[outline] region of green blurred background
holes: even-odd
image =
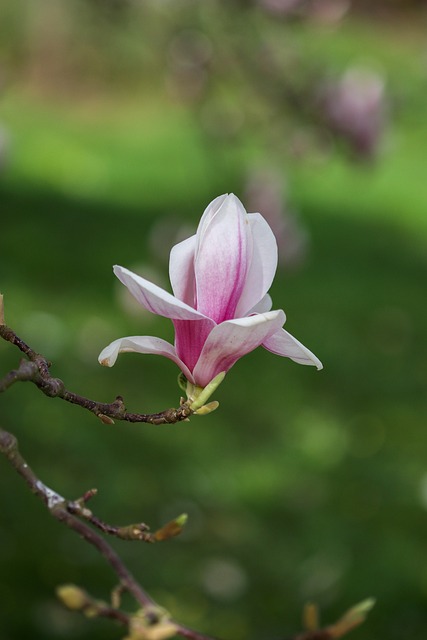
[[[319,602],[325,623],[368,595],[378,599],[375,609],[353,638],[423,640],[427,637],[427,307],[425,299],[427,268],[427,47],[424,2],[246,1],[3,0],[0,4],[0,286],[6,302],[6,321],[19,335],[54,362],[53,371],[73,391],[105,402],[122,393],[130,411],[158,411],[178,404],[177,369],[171,362],[150,356],[123,355],[111,371],[98,366],[97,354],[111,340],[126,335],[157,335],[173,341],[171,323],[136,309],[112,275],[111,265],[122,264],[168,288],[167,263],[170,246],[193,231],[206,204],[220,193],[234,191],[251,211],[258,207],[277,231],[282,258],[272,293],[275,308],[285,308],[288,329],[322,359],[325,367],[321,374],[259,349],[235,365],[216,394],[221,408],[211,416],[168,427],[121,424],[106,426],[78,408],[43,396],[31,385],[17,385],[2,396],[1,426],[16,433],[23,453],[44,482],[71,499],[96,486],[95,513],[108,522],[122,524],[144,520],[154,528],[184,511],[191,517],[181,538],[156,546],[112,542],[144,587],[183,623],[228,639],[280,639],[300,631],[303,603]],[[56,585],[71,581],[106,599],[116,579],[94,550],[51,518],[4,461],[0,460],[0,630],[2,640],[120,638],[124,632],[109,622],[88,620],[64,611],[53,595]],[[16,365],[20,353],[0,342],[1,375]]]

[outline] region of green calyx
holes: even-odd
[[[181,389],[186,392],[187,399],[186,403],[193,412],[198,415],[206,415],[216,409],[220,404],[216,401],[207,402],[212,395],[223,380],[225,376],[225,372],[221,372],[204,388],[196,385],[188,381],[182,373],[178,377],[178,383]]]

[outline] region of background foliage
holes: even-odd
[[[320,374],[258,349],[236,365],[216,395],[222,406],[215,414],[172,427],[105,425],[74,407],[44,397],[30,386],[15,386],[2,399],[2,426],[15,432],[28,459],[45,482],[70,498],[97,486],[96,511],[105,520],[122,524],[143,519],[154,527],[186,510],[191,520],[183,537],[162,545],[114,544],[144,586],[182,622],[227,638],[281,638],[299,629],[302,604],[310,599],[320,603],[327,621],[366,596],[377,597],[377,607],[354,637],[423,640],[427,630],[426,517],[427,495],[427,404],[426,210],[425,151],[427,147],[425,12],[410,2],[356,4],[332,21],[303,3],[290,14],[271,11],[272,2],[146,2],[17,0],[0,5],[1,114],[0,237],[1,290],[5,294],[7,322],[29,343],[54,361],[54,371],[74,391],[108,402],[121,392],[132,411],[157,411],[178,403],[177,368],[166,360],[124,354],[112,371],[99,368],[96,355],[110,340],[123,335],[145,334],[173,338],[169,323],[135,308],[111,275],[111,264],[123,264],[166,286],[168,249],[195,225],[208,201],[226,190],[248,199],[254,170],[278,185],[284,219],[293,221],[297,232],[284,234],[283,263],[271,292],[277,308],[285,308],[288,328],[323,360],[326,369]],[[115,582],[94,551],[51,520],[5,464],[0,463],[0,622],[3,640],[120,637],[120,631],[105,621],[90,622],[63,611],[53,595],[56,584],[73,581],[104,598]],[[368,153],[332,129],[320,107],[318,90],[354,66],[373,69],[388,95]],[[274,81],[256,66],[265,43],[274,44]],[[13,367],[19,354],[0,343],[1,372]]]

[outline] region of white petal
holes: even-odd
[[[246,315],[250,316],[249,315],[257,313],[265,313],[271,310],[272,306],[272,300],[269,294],[266,294],[253,308],[248,311]]]
[[[194,320],[204,319],[206,317],[194,309],[163,289],[123,267],[115,265],[114,269],[114,273],[141,305],[151,312],[171,319]]]
[[[283,324],[285,320],[285,314],[281,309],[263,314],[259,314],[248,317],[226,321],[215,327],[210,333],[203,348],[199,359],[193,371],[193,377],[198,385],[205,386],[220,372],[229,370],[239,358],[253,350],[264,342],[267,338],[278,330]]]
[[[195,266],[197,309],[202,313],[219,323],[236,317],[236,307],[244,287],[252,248],[252,243],[246,211],[236,196],[231,194],[223,200],[221,205],[211,217],[206,219],[204,223],[200,225],[197,233],[198,241],[195,258]]]
[[[109,345],[103,349],[98,358],[101,365],[112,367],[115,363],[119,354],[125,352],[134,352],[146,354],[155,354],[164,356],[175,362],[189,381],[193,382],[193,377],[188,368],[178,357],[174,347],[166,341],[156,337],[148,336],[133,336],[122,338],[114,341]]]
[[[169,269],[170,280],[174,294],[180,300],[193,307],[195,303],[195,287],[194,264],[194,258],[197,241],[197,236],[194,235],[189,238],[179,243],[173,247],[170,254]]]
[[[264,341],[262,346],[274,353],[281,356],[287,357],[300,364],[316,366],[318,370],[322,370],[323,366],[320,360],[308,349],[295,338],[285,330],[281,329],[272,335]]]
[[[249,222],[253,240],[252,258],[246,278],[245,285],[241,294],[239,302],[236,309],[236,316],[244,316],[265,296],[271,285],[277,268],[278,256],[277,242],[273,233],[270,227],[264,218],[258,213],[247,215]]]
[[[225,200],[229,197],[229,194],[223,194],[223,195],[216,197],[206,208],[200,220],[197,231],[197,238],[199,239],[202,237],[212,218],[217,212],[220,208]]]

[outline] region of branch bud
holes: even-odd
[[[177,625],[171,621],[168,613],[159,607],[154,607],[141,610],[135,615],[131,617],[129,627],[129,635],[123,640],[166,640],[175,636],[177,632]]]
[[[352,607],[334,624],[329,627],[328,628],[331,638],[340,638],[356,627],[364,622],[369,612],[375,605],[375,599],[369,598]]]
[[[110,417],[104,414],[100,413],[98,413],[97,416],[103,423],[104,424],[110,425],[115,424],[113,419]]]
[[[76,611],[80,611],[84,609],[88,604],[90,600],[86,592],[78,586],[70,584],[60,585],[56,590],[56,594],[59,599],[68,609]]]
[[[169,539],[175,537],[181,533],[188,519],[188,515],[184,513],[179,516],[166,524],[161,528],[154,533],[153,537],[155,541],[164,541]]]
[[[116,533],[117,537],[124,540],[143,540],[147,542],[151,542],[151,534],[148,532],[149,528],[145,523],[137,523],[117,528]]]
[[[306,603],[304,607],[303,614],[303,621],[304,629],[311,632],[316,631],[319,627],[319,613],[318,606],[313,603]]]

